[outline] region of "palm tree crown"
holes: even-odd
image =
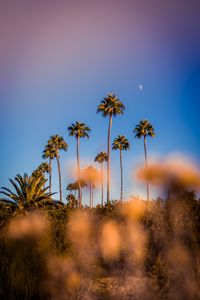
[[[94,160],[95,162],[102,163],[105,161],[107,161],[108,157],[106,152],[102,152],[101,150],[101,152],[97,154]]]
[[[90,132],[91,131],[89,127],[84,123],[83,123],[76,121],[76,123],[74,123],[70,126],[68,127],[68,131],[70,136],[75,136],[77,139],[78,137],[81,138],[85,137],[89,138],[89,136],[88,132]]]
[[[122,135],[118,135],[118,137],[114,139],[112,146],[112,149],[115,150],[127,150],[131,147],[130,146],[128,139],[124,136]]]
[[[59,134],[54,135],[51,135],[49,141],[48,139],[48,144],[52,152],[52,156],[54,152],[54,156],[59,157],[58,151],[61,150],[67,151],[68,149],[68,144],[65,142],[63,137],[58,135]]]
[[[44,159],[49,159],[47,158],[52,159],[55,157],[55,153],[53,145],[50,143],[48,143],[45,147],[43,151],[42,158]]]
[[[97,109],[97,113],[101,113],[103,117],[106,117],[110,115],[112,116],[113,115],[115,116],[119,114],[123,114],[123,112],[125,108],[124,104],[117,98],[115,94],[111,93],[109,93],[100,103]]]
[[[80,183],[80,187],[83,188],[86,186],[87,186],[87,185],[84,179],[80,179],[78,183],[78,181],[76,181],[73,183],[69,183],[66,188],[66,190],[72,191],[74,190],[78,190],[79,183]]]
[[[134,131],[135,135],[135,137],[140,139],[140,138],[144,136],[144,137],[148,136],[153,137],[155,137],[154,129],[150,122],[147,120],[141,120],[135,127]]]
[[[15,190],[14,192],[9,189],[5,187],[2,187],[0,193],[4,195],[9,198],[1,199],[1,201],[6,201],[11,203],[20,208],[23,208],[33,204],[37,206],[41,202],[45,200],[49,200],[52,194],[48,193],[47,190],[49,187],[44,188],[44,185],[46,181],[43,177],[39,177],[29,176],[25,173],[23,177],[22,176],[18,174],[14,179],[15,180],[9,179],[11,183]]]
[[[43,173],[44,174],[45,173],[49,173],[51,171],[51,167],[49,163],[45,162],[44,162],[40,164],[37,169]]]
[[[90,207],[93,207],[93,191],[95,187],[95,184],[98,178],[98,172],[93,166],[89,166],[84,170],[83,177],[85,181],[89,187],[90,193]]]

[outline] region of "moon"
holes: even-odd
[[[138,87],[141,92],[143,89],[143,85],[141,84],[139,84]]]

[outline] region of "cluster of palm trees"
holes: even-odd
[[[103,173],[104,166],[104,162],[107,162],[107,202],[110,202],[110,155],[111,145],[110,145],[113,117],[124,113],[125,107],[123,103],[113,94],[109,93],[99,104],[96,112],[99,113],[104,117],[109,117],[107,143],[107,152],[102,151],[96,155],[94,161],[101,164],[101,203],[104,204],[104,171]],[[79,205],[82,205],[82,188],[88,185],[90,190],[90,205],[92,202],[92,195],[95,182],[91,182],[91,179],[85,180],[81,178],[80,165],[80,138],[89,138],[89,134],[91,130],[84,122],[76,122],[67,128],[69,136],[74,136],[76,140],[76,149],[77,171],[77,181],[69,184],[67,188],[70,192],[75,189],[75,198],[78,190],[78,201]],[[47,143],[43,152],[43,157],[44,159],[48,158],[50,167],[49,176],[49,184],[50,188],[49,192],[51,192],[51,161],[55,156],[57,160],[59,177],[60,201],[62,201],[62,191],[59,158],[59,150],[67,150],[68,146],[62,137],[55,135],[56,136],[51,136]],[[121,177],[121,187],[120,200],[123,201],[123,170],[122,151],[130,149],[130,145],[128,139],[124,135],[120,135],[115,138],[112,144],[112,150],[119,150]],[[148,120],[141,120],[134,129],[135,137],[140,139],[142,136],[144,139],[145,165],[147,166],[147,158],[146,139],[148,136],[153,137],[155,136],[154,130],[151,124]],[[149,184],[147,179],[147,198],[149,201]],[[88,172],[85,169],[85,174]],[[89,166],[91,172],[91,165],[90,167]]]
[[[99,163],[101,167],[101,180],[100,178],[101,186],[101,203],[103,206],[104,200],[104,162],[107,162],[107,202],[110,202],[110,167],[111,133],[113,117],[124,114],[125,106],[115,94],[109,93],[100,103],[97,109],[97,113],[100,113],[104,117],[108,117],[109,121],[108,123],[107,142],[107,152],[102,151],[96,155],[94,161]],[[76,149],[77,171],[77,179],[74,183],[70,183],[66,189],[70,191],[70,195],[69,199],[71,199],[71,192],[75,190],[75,199],[76,197],[76,191],[78,191],[78,206],[82,206],[82,188],[88,185],[90,192],[90,206],[93,206],[93,190],[95,187],[95,177],[96,169],[90,166],[81,174],[80,161],[80,138],[89,138],[89,134],[91,130],[84,122],[76,122],[67,128],[68,135],[76,138]],[[32,174],[35,179],[43,177],[44,181],[42,181],[44,186],[46,181],[45,178],[45,173],[49,174],[49,187],[48,197],[51,197],[52,178],[51,174],[52,170],[52,161],[55,157],[57,163],[59,182],[59,186],[60,202],[62,202],[62,187],[60,163],[60,150],[68,151],[68,146],[63,137],[57,134],[51,136],[47,142],[42,154],[42,159],[47,159],[50,161],[41,164]],[[148,120],[141,120],[136,126],[133,131],[138,139],[143,138],[144,143],[145,163],[147,168],[147,156],[146,141],[147,137],[154,137],[155,135],[153,127]],[[122,151],[130,149],[130,145],[128,139],[123,135],[118,135],[114,140],[112,144],[112,150],[119,150],[121,177],[121,187],[120,200],[123,201],[123,170]],[[149,183],[147,179],[147,200],[150,200],[149,191]],[[6,195],[5,189],[0,192],[9,197],[10,198],[11,192],[10,189]],[[42,189],[46,191],[47,187]],[[82,177],[84,173],[84,179]]]

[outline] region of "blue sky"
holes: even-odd
[[[32,172],[41,161],[41,153],[47,140],[51,134],[57,133],[63,136],[69,145],[69,150],[65,153],[61,153],[61,160],[63,179],[63,189],[72,180],[71,173],[75,166],[75,140],[67,135],[67,127],[76,120],[85,122],[91,129],[90,140],[81,140],[81,155],[82,167],[92,164],[96,153],[106,149],[107,131],[108,120],[95,113],[101,99],[109,92],[114,92],[126,106],[125,115],[113,119],[112,140],[119,134],[124,134],[131,142],[131,150],[124,153],[124,166],[125,196],[134,195],[145,195],[145,187],[134,180],[132,175],[137,166],[144,161],[143,145],[141,141],[135,140],[132,130],[141,118],[149,119],[155,128],[156,138],[148,141],[148,149],[149,159],[161,158],[175,152],[183,153],[189,156],[199,165],[200,145],[199,133],[200,65],[200,22],[199,17],[200,5],[199,1],[168,1],[161,4],[162,1],[114,1],[59,1],[54,2],[38,1],[28,3],[21,1],[10,6],[2,4],[2,11],[1,21],[4,25],[1,37],[3,47],[0,53],[1,148],[0,167],[0,185],[8,185],[8,177],[13,178],[17,173]],[[119,153],[113,151],[111,159],[111,175],[113,179],[111,190],[111,198],[119,197],[120,182]],[[58,188],[56,162],[53,167],[53,188],[56,192]],[[138,87],[139,83],[143,85],[142,91]],[[97,192],[96,199],[100,197]],[[85,203],[89,202],[85,197]]]

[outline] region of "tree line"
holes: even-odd
[[[9,188],[2,187],[0,193],[7,197],[5,198],[1,198],[2,201],[9,202],[9,201],[18,202],[29,201],[41,201],[49,199],[51,200],[54,193],[52,193],[52,162],[55,158],[57,164],[59,183],[59,199],[62,204],[63,199],[62,190],[61,168],[60,165],[60,151],[68,151],[68,145],[62,136],[56,135],[51,135],[45,146],[42,154],[42,158],[49,161],[43,163],[34,171],[30,177],[25,173],[23,177],[20,175],[16,175],[15,180],[9,179],[16,192],[12,192]],[[75,183],[69,183],[67,187],[70,193],[67,197],[67,199],[71,204],[75,202],[77,206],[82,206],[82,188],[89,185],[90,195],[90,206],[93,207],[93,191],[95,187],[95,178],[97,170],[90,165],[81,175],[80,160],[80,140],[83,138],[89,138],[89,134],[91,130],[85,123],[76,121],[67,128],[68,135],[76,138],[76,151],[77,177]],[[121,100],[113,93],[109,93],[100,103],[97,108],[97,113],[101,114],[102,117],[108,118],[107,147],[107,152],[102,151],[96,155],[94,161],[99,163],[101,167],[100,177],[101,187],[101,203],[103,206],[104,200],[104,164],[106,161],[107,167],[107,203],[110,203],[110,172],[111,132],[113,120],[114,117],[124,114],[125,107]],[[154,137],[155,135],[154,129],[151,123],[147,120],[141,120],[135,127],[133,131],[135,138],[142,139],[143,137],[145,161],[145,165],[147,168],[147,137]],[[130,144],[127,138],[123,135],[118,135],[114,140],[112,144],[112,150],[119,150],[120,170],[121,183],[120,194],[120,201],[123,201],[123,164],[122,151],[130,149]],[[147,178],[146,184],[147,194],[147,200],[150,200],[149,189],[149,183]],[[48,187],[44,187],[46,180],[44,177],[46,172],[49,174]],[[37,199],[28,199],[34,195]],[[76,191],[78,191],[78,199],[76,199]],[[71,194],[74,189],[75,195]]]

